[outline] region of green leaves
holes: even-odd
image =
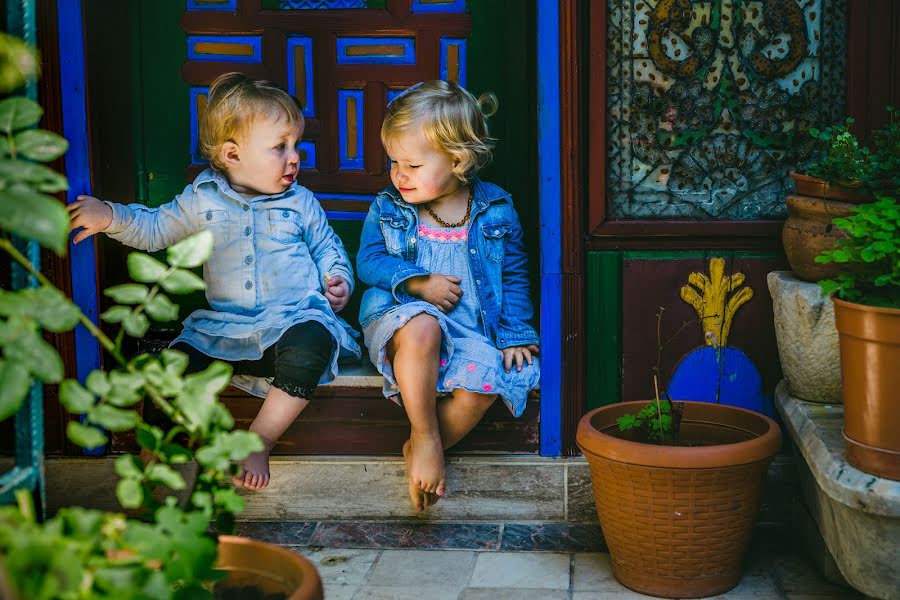
[[[64,207],[55,199],[26,187],[18,187],[0,191],[0,228],[18,236],[36,241],[42,245],[53,250],[59,255],[64,255],[66,251],[69,231],[69,217]]]
[[[76,414],[82,414],[88,411],[95,403],[95,398],[93,394],[82,386],[75,380],[68,379],[62,382],[59,392],[60,400],[67,411]]]
[[[56,332],[70,331],[78,322],[81,311],[56,289],[42,287],[40,288],[29,288],[13,292],[0,290],[0,315],[7,317],[19,316],[32,319],[45,329]]]
[[[20,363],[0,358],[0,395],[0,421],[7,419],[19,410],[31,384],[31,378],[27,368]]]
[[[833,279],[819,282],[824,294],[837,293],[844,300],[873,306],[900,307],[900,232],[900,207],[895,199],[880,196],[876,202],[855,207],[852,216],[834,220],[834,224],[848,233],[849,238],[837,241],[834,249],[822,252],[815,260],[821,263],[840,263],[848,266]]]
[[[71,441],[79,446],[87,449],[91,449],[99,447],[107,443],[108,439],[104,433],[96,428],[84,425],[76,421],[70,421],[67,426],[67,433],[68,437]]]
[[[212,232],[207,229],[174,245],[167,250],[167,259],[170,265],[177,267],[189,269],[197,267],[206,262],[211,254],[214,240]]]
[[[167,291],[177,294],[187,294],[192,292],[206,289],[206,285],[203,280],[192,272],[180,269],[177,269],[159,281],[160,285]]]
[[[0,191],[7,186],[11,185],[15,182],[24,182],[41,192],[52,193],[68,190],[67,179],[62,175],[43,165],[21,160],[0,159]],[[4,155],[0,148],[0,156]]]
[[[130,276],[137,281],[144,282],[151,282],[155,283],[165,275],[167,271],[167,267],[162,263],[153,258],[148,255],[134,252],[129,254],[127,258],[127,266]]]
[[[634,429],[639,429],[643,431],[649,440],[664,441],[672,438],[673,434],[672,405],[669,400],[657,400],[645,404],[637,414],[628,413],[616,419],[620,431],[626,431]]]
[[[150,292],[148,286],[137,284],[124,284],[108,288],[104,292],[105,295],[110,297],[116,302],[124,304],[136,304],[144,302]]]
[[[29,99],[22,97],[13,97],[0,101],[0,133],[9,135],[15,131],[36,125],[43,114],[43,109],[35,102]]]
[[[68,142],[62,137],[52,132],[36,129],[30,129],[17,134],[14,139],[17,151],[27,158],[39,162],[49,162],[65,154],[68,148]]]

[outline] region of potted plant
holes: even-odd
[[[795,193],[787,196],[788,217],[784,224],[782,235],[783,246],[791,268],[800,279],[812,282],[833,276],[839,271],[837,266],[818,263],[814,260],[822,251],[833,247],[835,241],[846,235],[832,224],[833,219],[850,215],[851,206],[869,200],[865,187],[870,171],[869,150],[860,146],[856,137],[850,130],[853,119],[848,118],[843,125],[836,125],[820,130],[812,127],[808,134],[819,143],[819,157],[802,169],[802,173],[790,172],[795,186]]]
[[[835,220],[835,225],[847,232],[849,238],[839,241],[834,249],[823,252],[817,260],[852,267],[821,283],[824,294],[830,294],[834,305],[836,327],[838,331],[844,404],[844,434],[848,462],[863,471],[900,481],[900,332],[900,207],[894,198],[882,196],[874,203],[855,207],[851,216]]]
[[[77,508],[63,509],[48,521],[39,524],[28,491],[16,492],[17,506],[0,507],[0,593],[4,598],[36,600],[64,598],[212,598],[215,583],[218,597],[254,598],[246,588],[251,583],[263,597],[322,598],[321,582],[311,562],[288,550],[242,538],[209,533],[211,523],[218,532],[230,533],[244,502],[231,485],[240,460],[263,447],[256,433],[233,430],[234,420],[217,395],[230,381],[231,367],[219,362],[200,373],[183,376],[188,359],[182,353],[166,350],[158,356],[144,354],[127,360],[120,349],[125,335],[142,337],[152,320],[175,321],[179,309],[163,292],[181,294],[204,288],[204,282],[190,270],[204,263],[213,248],[208,232],[186,239],[167,250],[167,265],[141,252],[128,255],[128,271],[137,282],[108,288],[105,293],[117,303],[100,317],[119,331],[111,340],[29,262],[9,236],[33,240],[63,256],[67,247],[70,220],[63,206],[50,194],[68,189],[66,178],[43,165],[65,153],[68,143],[57,134],[32,128],[42,116],[40,105],[19,96],[0,101],[0,246],[38,285],[15,292],[0,289],[0,421],[16,413],[34,381],[59,385],[59,398],[67,410],[82,417],[67,424],[68,439],[87,449],[107,443],[106,431],[135,431],[138,444],[152,457],[146,464],[133,455],[123,455],[116,460],[116,494],[123,508],[145,514],[145,520],[129,519],[120,514]],[[57,332],[72,330],[79,323],[99,340],[116,367],[92,372],[83,384],[64,377],[63,362],[55,349],[42,339],[42,330]],[[13,37],[0,36],[0,81],[8,90],[20,86],[29,70],[11,74],[6,65],[36,65],[32,52]],[[145,424],[135,408],[141,400],[152,402],[174,422],[168,431]],[[160,486],[185,493],[181,506],[173,494],[158,502],[150,492]],[[177,467],[191,461],[197,464],[197,475],[188,482]]]
[[[673,598],[697,598],[723,593],[737,585],[759,505],[762,487],[769,464],[781,446],[781,433],[775,422],[758,412],[716,403],[671,400],[665,391],[661,396],[654,373],[655,400],[614,403],[588,412],[579,422],[575,440],[589,463],[596,508],[605,540],[609,548],[615,577],[625,586],[642,593]],[[658,357],[662,345],[657,325]]]
[[[867,186],[874,195],[900,196],[900,117],[896,108],[886,105],[888,120],[883,128],[872,132],[872,146],[870,154],[870,168],[867,180]]]

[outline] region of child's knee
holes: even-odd
[[[425,350],[439,347],[441,341],[442,333],[440,326],[436,318],[430,315],[424,313],[415,316],[405,325],[401,329],[404,335],[403,337]]]
[[[332,358],[335,342],[330,332],[318,322],[306,322],[294,326],[287,331],[277,343],[275,361],[275,373],[274,386],[287,392],[293,396],[307,398],[311,396]]]

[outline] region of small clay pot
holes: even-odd
[[[784,224],[782,235],[783,246],[789,263],[796,276],[804,281],[813,282],[834,277],[846,267],[839,263],[816,263],[815,258],[824,251],[833,249],[836,241],[848,237],[845,232],[832,224],[833,219],[852,215],[852,204],[799,195],[789,195],[786,199],[788,217]]]
[[[790,176],[794,183],[796,195],[818,198],[852,204],[862,204],[873,200],[872,195],[860,189],[859,183],[841,183],[829,182],[819,178],[801,174],[794,172],[790,172]]]
[[[218,556],[216,568],[226,572],[226,577],[219,585],[226,588],[239,589],[253,589],[266,596],[275,596],[282,595],[289,600],[323,600],[323,589],[321,579],[314,565],[308,559],[286,548],[238,536],[220,535],[218,539]]]

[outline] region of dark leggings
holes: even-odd
[[[232,365],[234,375],[248,375],[262,377],[274,377],[273,386],[284,391],[293,397],[310,399],[315,391],[322,375],[330,363],[335,343],[333,336],[323,325],[313,320],[290,327],[275,344],[267,348],[260,359],[240,361],[222,361]],[[196,373],[209,367],[216,359],[185,343],[179,342],[170,348],[188,355],[188,365],[184,374]],[[152,402],[145,402],[145,418],[148,423],[159,426],[169,425],[168,421]]]

